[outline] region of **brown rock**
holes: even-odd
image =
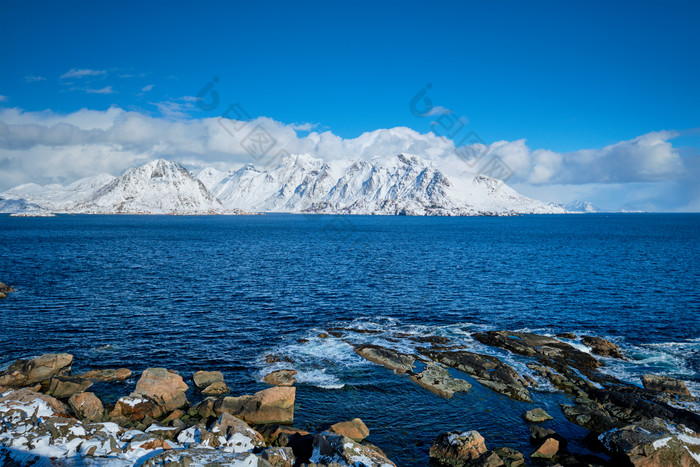
[[[218,381],[213,383],[205,388],[201,390],[202,394],[209,395],[221,395],[229,393],[230,391],[229,387],[222,381]]]
[[[206,388],[212,384],[216,382],[225,382],[222,372],[218,371],[197,371],[193,376],[193,380],[196,386],[199,390]]]
[[[603,356],[608,356],[625,360],[625,358],[619,346],[605,339],[599,337],[586,335],[581,337],[581,342],[585,345],[591,347],[593,353]]]
[[[320,338],[325,339],[329,337],[329,334],[325,333],[319,333],[318,336]]]
[[[50,379],[48,394],[59,399],[66,399],[76,394],[84,392],[88,388],[92,386],[92,382],[89,380],[77,377],[65,376],[55,376]]]
[[[83,392],[72,396],[71,396],[68,402],[76,415],[81,419],[96,422],[102,420],[104,413],[104,408],[102,402],[94,393],[88,392]]]
[[[288,447],[272,447],[264,450],[260,455],[261,458],[268,462],[273,467],[292,467],[294,464],[296,459],[292,448]]]
[[[293,377],[297,374],[297,370],[283,370],[285,369],[271,372],[263,378],[264,382],[271,385],[280,386],[293,386],[297,380]]]
[[[119,381],[123,381],[129,379],[132,375],[132,371],[126,368],[120,368],[116,369],[94,369],[80,375],[79,376],[83,378],[106,382]]]
[[[258,432],[252,429],[249,425],[239,418],[227,413],[222,413],[210,429],[211,433],[223,435],[224,437],[229,438],[236,434],[240,434],[250,439],[252,444],[256,447],[265,446],[265,441],[262,435]]]
[[[534,458],[539,458],[550,459],[554,457],[558,453],[559,449],[559,441],[554,438],[547,438],[537,450],[530,455]]]
[[[479,457],[487,451],[484,439],[477,431],[461,432],[457,432],[445,433],[438,436],[430,449],[430,457],[441,463],[448,465],[461,466]]]
[[[60,417],[69,417],[70,408],[55,398],[45,394],[42,394],[27,388],[22,388],[20,389],[15,389],[1,397],[0,398],[0,403],[7,403],[8,405],[12,405],[12,400],[24,404],[30,403],[37,399],[41,400],[45,403]]]
[[[202,401],[189,409],[188,414],[191,416],[197,416],[201,418],[207,418],[216,415],[214,409],[219,399],[215,397],[207,397]]]
[[[15,362],[6,370],[0,373],[0,385],[12,387],[31,386],[49,380],[52,376],[65,375],[69,373],[73,355],[63,353],[61,354],[45,354],[28,361],[19,359]]]
[[[120,398],[116,403],[114,409],[110,412],[109,417],[111,419],[125,418],[132,421],[138,421],[143,420],[146,416],[155,418],[159,417],[165,413],[164,409],[148,398],[134,395]]]
[[[214,406],[215,413],[219,415],[224,412],[238,417],[248,423],[257,424],[277,423],[284,424],[293,422],[294,404],[296,388],[292,387],[282,387],[278,386],[260,391],[253,395],[248,395],[237,397],[225,397],[217,401]]]
[[[266,425],[261,432],[267,444],[271,446],[287,446],[290,437],[297,437],[310,436],[309,432],[289,426],[279,425]]]
[[[180,418],[185,415],[185,412],[179,409],[177,409],[173,411],[164,419],[163,418],[163,423],[168,423],[175,420]]]
[[[653,391],[690,396],[691,394],[684,382],[667,376],[660,376],[649,374],[642,375],[642,382],[645,388]]]
[[[497,453],[493,451],[488,451],[482,455],[470,464],[470,466],[479,467],[502,467],[506,465]]]
[[[398,373],[412,372],[414,367],[415,357],[413,356],[400,353],[394,350],[375,345],[361,345],[353,349],[357,354],[370,361],[381,365]]]
[[[357,442],[361,442],[363,440],[369,435],[370,431],[361,419],[356,418],[349,421],[337,423],[331,426],[329,430],[330,431],[340,435],[345,436]]]
[[[473,387],[469,383],[463,380],[454,378],[449,374],[448,370],[433,362],[429,362],[421,373],[412,375],[411,380],[421,386],[442,397],[451,398],[455,392],[468,392]]]
[[[171,411],[184,406],[188,403],[186,397],[185,393],[189,388],[178,374],[171,372],[164,368],[149,368],[144,371],[135,388],[133,395],[139,395],[148,397],[167,411]]]
[[[494,449],[494,451],[499,457],[503,462],[505,466],[510,467],[519,467],[525,465],[524,457],[523,454],[516,450],[510,448],[504,447]]]
[[[12,293],[16,290],[9,286],[8,286],[3,283],[0,283],[0,298],[6,298],[8,293]]]
[[[526,421],[533,423],[537,423],[542,422],[554,419],[546,411],[540,408],[536,408],[525,412],[524,417]]]
[[[569,332],[563,332],[565,333],[560,333],[556,335],[557,338],[574,339],[577,337],[576,334]]]

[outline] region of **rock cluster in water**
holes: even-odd
[[[8,293],[15,292],[15,289],[5,284],[0,282],[0,298],[6,298]]]
[[[196,405],[189,405],[186,394],[189,387],[180,375],[164,368],[147,368],[140,376],[132,393],[119,398],[113,407],[106,407],[96,394],[87,391],[95,381],[118,381],[131,377],[131,371],[123,368],[94,370],[75,376],[71,374],[72,354],[47,354],[28,360],[18,360],[0,375],[0,465],[50,464],[115,465],[224,465],[245,466],[350,465],[395,466],[380,449],[365,441],[370,431],[360,419],[337,423],[324,432],[313,434],[292,427],[296,388],[290,385],[274,386],[251,395],[221,396],[229,391],[219,371],[199,371],[193,375],[194,384],[205,395],[213,393]],[[289,379],[282,379],[281,384],[289,384]]]

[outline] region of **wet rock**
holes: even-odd
[[[49,389],[48,394],[59,399],[66,399],[76,394],[82,393],[92,385],[92,381],[83,378],[67,376],[55,376],[50,379],[49,384]]]
[[[120,398],[116,403],[114,409],[109,413],[109,419],[119,422],[123,419],[130,421],[139,421],[147,417],[157,418],[164,414],[165,410],[150,399],[145,397],[132,395]]]
[[[361,419],[356,418],[349,421],[337,423],[331,426],[328,430],[339,435],[345,436],[357,442],[361,442],[363,440],[369,435],[370,431]]]
[[[0,386],[14,387],[31,386],[49,380],[52,376],[66,375],[70,372],[70,368],[73,360],[73,356],[65,353],[55,354],[52,353],[39,356],[30,360],[18,360],[9,367],[6,371],[0,372]]]
[[[73,411],[80,419],[94,422],[99,421],[104,417],[104,408],[102,402],[94,393],[88,392],[83,392],[74,395],[69,398],[68,402]]]
[[[97,369],[91,370],[77,376],[82,378],[105,382],[123,381],[129,379],[132,375],[132,371],[126,368],[120,368],[116,369]]]
[[[201,390],[209,386],[214,383],[219,382],[225,382],[222,372],[218,371],[196,371],[193,376],[193,380],[196,388]]]
[[[362,357],[370,361],[381,365],[400,374],[410,372],[414,369],[415,356],[400,353],[394,350],[375,345],[361,345],[354,348],[355,352]]]
[[[455,392],[468,392],[473,387],[467,382],[460,379],[453,378],[446,369],[433,362],[429,362],[421,373],[412,375],[411,379],[419,385],[442,397],[451,398]]]
[[[493,449],[493,452],[497,454],[502,461],[505,467],[520,467],[525,465],[524,457],[523,454],[516,450],[510,448],[504,447]]]
[[[287,356],[283,356],[281,357],[277,355],[273,354],[266,355],[265,362],[265,363],[269,364],[280,363],[278,362],[294,363],[294,361],[288,357]],[[300,339],[296,342],[303,343],[308,342],[308,339]]]
[[[292,467],[294,464],[296,459],[292,448],[286,447],[272,447],[264,450],[260,455],[260,457],[270,463],[271,466],[276,467]]]
[[[570,406],[572,405],[562,405],[561,408],[564,414],[569,421],[585,428],[594,433],[601,433],[620,426],[620,423],[615,421],[611,415],[601,405],[589,400],[584,400],[579,398],[575,401],[580,405]]]
[[[554,457],[558,454],[559,450],[559,441],[554,438],[547,438],[531,455],[531,457],[536,458],[550,459]]]
[[[0,283],[0,298],[6,298],[7,294],[11,293],[15,291],[12,287],[8,286],[3,283]]]
[[[641,467],[668,466],[685,466],[700,465],[700,434],[684,427],[671,427],[661,419],[652,419],[636,425],[630,425],[622,428],[609,431],[599,436],[599,439],[610,453],[618,459],[628,462],[632,465]]]
[[[526,421],[533,423],[537,423],[542,422],[554,419],[546,411],[540,408],[536,408],[525,412],[524,417]]]
[[[648,374],[644,374],[641,379],[644,387],[652,391],[689,396],[691,395],[684,382],[670,377]]]
[[[276,386],[292,386],[296,383],[296,379],[293,377],[297,374],[297,370],[285,370],[283,369],[281,370],[274,371],[266,375],[263,379],[265,383]]]
[[[329,465],[366,465],[386,467],[396,466],[389,459],[369,446],[357,443],[349,438],[329,432],[323,432],[313,437],[312,452],[309,462],[314,464]]]
[[[569,332],[563,332],[565,333],[560,333],[556,335],[557,338],[574,339],[577,337],[576,334]]]
[[[487,451],[484,439],[477,431],[461,432],[455,432],[445,433],[438,436],[430,449],[430,458],[441,464],[451,466],[462,466],[478,458]]]
[[[135,389],[132,395],[141,396],[145,396],[152,400],[167,411],[171,411],[184,406],[188,403],[185,394],[189,387],[184,382],[181,376],[164,368],[148,368],[143,373],[141,377],[138,381]]]
[[[329,334],[325,333],[319,333],[318,336],[319,338],[324,339],[328,338],[329,336]]]
[[[278,386],[258,392],[253,395],[246,395],[238,397],[225,397],[218,400],[214,405],[215,414],[219,415],[224,412],[238,417],[250,424],[261,424],[276,423],[285,424],[293,422],[294,404],[296,388]]]
[[[585,345],[591,347],[593,353],[603,356],[607,356],[626,360],[619,346],[603,338],[594,336],[585,335],[581,337],[581,342]]]
[[[530,425],[530,441],[534,444],[538,443],[547,438],[550,437],[558,436],[554,430],[549,429],[536,425]]]
[[[517,400],[531,402],[529,391],[525,387],[526,383],[514,369],[502,362],[496,357],[464,351],[458,351],[440,352],[432,350],[423,350],[421,353],[438,362],[464,372],[473,377],[481,384],[497,392]]]

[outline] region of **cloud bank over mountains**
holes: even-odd
[[[224,170],[235,169],[250,162],[262,168],[275,166],[286,154],[304,154],[341,164],[345,161],[366,160],[406,153],[419,155],[447,173],[480,172],[480,164],[461,158],[451,140],[431,133],[422,134],[405,127],[382,129],[364,133],[355,138],[343,138],[328,131],[315,131],[316,125],[305,123],[283,123],[262,116],[246,122],[222,118],[189,119],[156,117],[115,107],[102,111],[84,109],[68,114],[60,114],[50,111],[28,112],[15,108],[0,108],[0,191],[22,183],[69,183],[79,178],[106,172],[117,175],[128,168],[162,157],[178,161],[195,170],[209,166]],[[568,202],[586,195],[597,204],[635,202],[653,210],[700,210],[697,154],[684,155],[670,142],[680,134],[675,131],[656,131],[598,149],[584,149],[566,154],[528,147],[525,140],[492,142],[488,146],[476,143],[459,154],[481,155],[485,159],[499,158],[513,173],[507,182],[523,193],[557,202]],[[73,70],[76,76],[85,70]]]

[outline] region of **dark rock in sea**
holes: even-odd
[[[581,342],[585,345],[591,347],[593,353],[603,356],[607,356],[616,358],[626,360],[619,346],[603,338],[594,336],[585,335],[581,337]]]
[[[484,438],[476,431],[471,431],[467,432],[454,432],[444,433],[438,436],[431,447],[429,453],[431,459],[441,465],[450,466],[463,466],[478,458],[487,451]]]
[[[534,444],[540,443],[545,439],[550,437],[554,437],[558,436],[554,430],[548,429],[538,425],[530,425],[530,441]]]
[[[15,289],[2,283],[0,283],[0,298],[6,298],[8,293],[16,292],[15,291]]]
[[[104,408],[102,402],[94,393],[88,392],[83,392],[74,395],[69,398],[68,402],[73,411],[80,419],[88,421],[97,422],[101,421],[104,415]]]
[[[105,382],[122,381],[129,379],[132,375],[131,369],[123,368],[116,369],[95,369],[76,376],[83,378]]]
[[[569,332],[563,332],[565,333],[560,333],[555,336],[558,338],[570,339],[574,339],[577,337],[576,334]]]
[[[525,412],[524,417],[525,420],[531,423],[538,423],[554,419],[546,411],[540,408],[536,408]]]
[[[451,398],[455,392],[468,392],[473,387],[469,383],[463,380],[454,378],[449,374],[448,370],[433,362],[428,362],[425,368],[422,372],[411,376],[411,380],[421,386],[442,397]]]
[[[292,386],[296,383],[296,379],[293,377],[297,374],[297,370],[283,370],[274,371],[266,375],[263,379],[265,383],[276,386]]]
[[[349,421],[341,422],[335,424],[330,427],[328,431],[347,437],[357,442],[361,442],[369,435],[370,431],[361,419],[356,418]]]
[[[670,377],[648,374],[644,374],[641,379],[644,387],[649,390],[653,391],[690,396],[691,394],[684,382]]]
[[[577,405],[562,405],[561,408],[564,414],[569,421],[585,428],[594,433],[601,433],[623,425],[622,423],[618,422],[612,417],[610,413],[605,410],[602,405],[590,400],[581,398],[576,398]]]
[[[236,397],[225,397],[217,400],[214,406],[215,413],[219,415],[224,412],[236,416],[249,423],[259,425],[273,423],[285,424],[293,422],[296,387],[282,387],[278,386],[257,392],[253,395],[247,395]]]
[[[77,377],[65,376],[55,376],[50,379],[48,394],[59,399],[67,399],[76,394],[82,393],[93,384],[90,380]]]
[[[618,461],[641,467],[670,466],[687,466],[700,465],[700,434],[682,426],[673,426],[660,419],[651,419],[639,424],[627,426],[601,434],[599,439],[610,453],[615,456]]]
[[[493,449],[493,452],[497,454],[503,463],[504,467],[520,467],[525,465],[524,457],[523,454],[516,450],[510,448],[504,447]]]
[[[0,372],[0,386],[15,387],[25,387],[48,381],[51,377],[65,375],[69,374],[73,359],[72,355],[65,353],[59,354],[45,354],[30,360],[16,360],[6,371]]]
[[[464,351],[456,351],[442,352],[429,349],[422,349],[421,354],[441,363],[464,372],[473,377],[481,384],[497,392],[517,400],[531,402],[529,391],[525,388],[526,381],[511,367],[502,362],[496,357]]]
[[[413,356],[401,353],[394,350],[375,345],[361,345],[354,348],[354,350],[357,354],[370,361],[381,365],[398,373],[403,373],[412,372],[414,368],[415,357]]]
[[[180,375],[164,368],[148,368],[142,374],[136,385],[133,396],[143,396],[147,397],[163,408],[167,412],[180,408],[188,404],[185,393],[189,388]]]

